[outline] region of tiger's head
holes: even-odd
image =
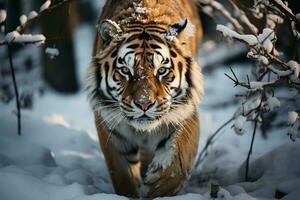
[[[128,25],[121,27],[111,20],[105,20],[99,28],[99,32],[102,42],[101,48],[94,57],[91,65],[88,70],[87,76],[86,87],[93,109],[99,112],[101,116],[108,128],[112,129],[121,122],[142,131],[155,129],[162,124],[170,124],[179,125],[197,109],[197,106],[203,93],[202,88],[202,77],[197,64],[190,54],[185,41],[180,41],[179,36],[185,30],[187,23],[187,19],[169,26],[164,24],[150,23],[145,24],[137,23]]]

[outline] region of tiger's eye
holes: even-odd
[[[158,73],[160,74],[164,74],[167,70],[167,68],[166,67],[162,67],[158,69]]]
[[[129,69],[126,67],[121,67],[121,72],[125,74],[128,74],[129,73]]]

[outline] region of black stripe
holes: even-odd
[[[167,137],[166,137],[161,140],[158,144],[155,151],[156,151],[161,148],[165,147],[165,146],[167,142],[175,132],[177,130],[172,131]]]
[[[116,66],[117,59],[114,59],[112,68],[115,69],[116,69],[117,65]]]
[[[118,52],[118,49],[116,49],[111,55],[112,58],[116,57]]]
[[[135,53],[133,52],[135,51],[130,51],[126,53],[123,57],[124,58],[129,54]]]
[[[169,59],[170,58],[166,58],[163,62],[163,64],[168,64],[170,62]]]
[[[181,95],[183,91],[181,88],[182,76],[182,69],[183,67],[181,62],[179,61],[178,65],[179,75],[180,76],[179,79],[179,86],[177,88],[173,88],[171,89],[175,89],[176,95],[172,97],[175,99]]]
[[[182,67],[183,67],[181,62],[179,61],[178,65],[179,77],[179,84],[178,88],[181,88],[182,76]]]
[[[147,32],[143,31],[140,35],[139,39],[143,40],[147,40],[147,41],[151,39],[151,37]]]
[[[128,48],[135,49],[139,47],[141,45],[137,44],[133,44],[126,47]]]
[[[131,36],[126,40],[126,43],[128,43],[134,40],[139,38],[139,35],[137,34],[135,34]]]
[[[193,83],[191,79],[191,62],[192,62],[191,58],[187,57],[185,57],[186,63],[186,67],[185,78],[188,84],[188,87],[186,93],[187,91],[187,96],[189,96],[191,92],[191,88],[193,87]]]
[[[121,64],[125,64],[125,60],[123,58],[119,57],[118,59],[118,63]]]
[[[177,55],[172,49],[170,52],[172,57],[176,58],[177,56]]]
[[[104,65],[105,69],[106,77],[105,76],[106,86],[106,91],[107,93],[111,98],[112,99],[116,101],[118,100],[116,99],[115,98],[112,94],[111,91],[117,89],[114,87],[110,87],[108,83],[109,70],[109,66],[108,62],[105,62],[105,67]]]
[[[164,147],[165,147],[165,145],[169,138],[168,137],[163,139],[158,143],[158,144],[156,148],[156,150],[160,149]]]
[[[118,96],[119,96],[123,93],[124,89],[120,87],[118,91]]]
[[[155,40],[160,43],[165,44],[165,42],[159,37],[155,35],[151,34],[151,38],[154,40]]]
[[[162,48],[158,45],[154,44],[150,44],[150,47],[153,49],[160,49]]]

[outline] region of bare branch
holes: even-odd
[[[18,86],[16,81],[15,72],[13,64],[12,53],[12,49],[11,45],[8,45],[8,52],[10,67],[11,74],[14,88],[15,95],[16,101],[17,112],[18,124],[18,135],[21,135],[21,111],[19,97]]]
[[[250,157],[252,153],[253,146],[255,137],[256,136],[256,132],[257,128],[258,120],[257,120],[260,114],[261,113],[257,113],[257,114],[254,121],[254,126],[251,142],[247,157],[246,161],[246,165],[245,180],[248,181],[249,181],[249,171]]]
[[[234,120],[234,116],[232,117],[217,129],[208,139],[205,146],[200,153],[198,157],[195,165],[195,170],[203,160],[205,157],[205,155],[209,146],[213,143],[214,138],[219,134],[219,132],[231,122]]]

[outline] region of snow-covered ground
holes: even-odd
[[[100,150],[92,113],[83,91],[75,95],[67,96],[48,91],[41,97],[37,97],[33,110],[22,110],[22,136],[17,135],[16,125],[17,121],[15,112],[14,101],[9,105],[0,104],[0,200],[55,200],[65,199],[85,200],[126,199],[128,198],[115,195],[108,175],[103,156]],[[300,140],[293,142],[286,136],[287,129],[272,130],[268,139],[263,139],[259,133],[256,137],[250,167],[250,177],[253,182],[244,182],[244,166],[252,135],[252,126],[248,125],[244,136],[237,136],[229,124],[222,132],[215,143],[210,148],[206,158],[197,169],[190,181],[180,194],[175,197],[166,197],[157,199],[189,199],[205,200],[209,199],[209,182],[214,181],[219,182],[222,188],[217,199],[232,200],[272,199],[283,196],[283,200],[295,200],[300,199]],[[236,91],[232,89],[233,84],[224,74],[228,69],[224,67],[217,67],[206,76],[205,87],[206,94],[199,111],[201,118],[201,127],[200,150],[202,149],[209,135],[231,117],[235,110],[234,95]],[[87,26],[80,26],[74,37],[86,38],[77,42],[77,57],[79,81],[83,81],[84,72],[89,63],[92,38],[93,27]],[[246,74],[249,70],[247,65],[237,64],[233,68],[239,75]]]

